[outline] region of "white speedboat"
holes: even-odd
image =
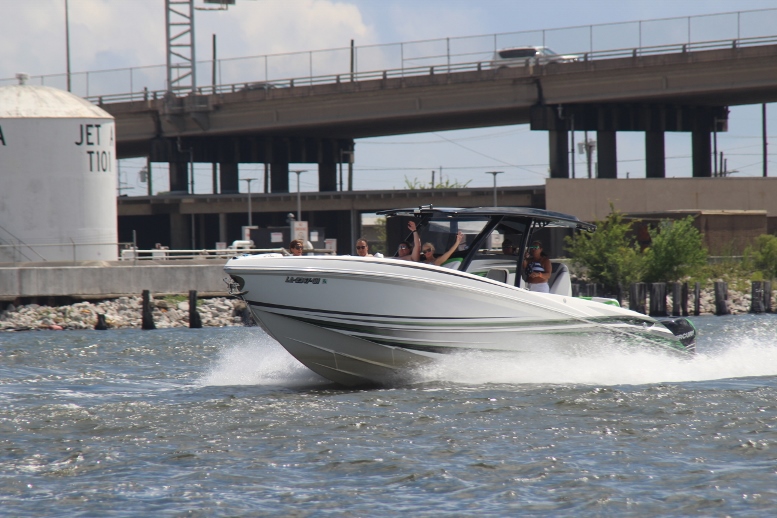
[[[323,377],[343,385],[392,384],[405,380],[414,367],[448,354],[469,351],[500,351],[523,354],[558,353],[583,354],[600,347],[649,347],[682,355],[693,353],[695,330],[687,319],[660,320],[599,301],[572,297],[569,271],[563,263],[554,263],[549,294],[528,291],[520,274],[525,249],[537,233],[555,227],[592,231],[596,228],[570,215],[530,208],[421,208],[384,211],[389,220],[389,234],[401,240],[407,220],[416,221],[423,242],[433,242],[437,250],[448,251],[458,230],[464,233],[466,240],[441,267],[386,257],[249,255],[230,259],[225,266],[230,292],[244,298],[256,321],[300,362]],[[520,250],[517,255],[502,254],[501,242],[508,239]]]

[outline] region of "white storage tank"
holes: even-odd
[[[78,261],[89,260],[116,260],[118,252],[116,182],[115,128],[113,117],[102,109],[68,92],[49,87],[24,84],[24,76],[20,74],[20,85],[0,86],[0,262]]]

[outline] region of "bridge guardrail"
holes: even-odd
[[[271,91],[278,89],[293,88],[297,86],[308,86],[400,78],[485,70],[492,69],[491,60],[482,61],[409,67],[396,69],[376,70],[339,74],[329,74],[318,76],[279,79],[270,81],[245,82],[211,86],[197,87],[197,95],[219,94],[263,90],[267,97],[271,97]],[[682,53],[711,50],[777,44],[777,35],[774,36],[706,41],[701,42],[616,49],[581,53],[577,54],[583,62],[600,60]],[[89,101],[102,105],[114,102],[127,102],[163,99],[169,92],[162,90],[149,91],[145,89],[140,92],[132,92],[86,97]],[[563,63],[552,63],[548,65],[535,65],[542,67],[552,65],[563,65]]]
[[[227,259],[239,255],[250,254],[248,255],[271,253],[279,253],[285,255],[292,255],[287,249],[282,247],[278,248],[261,249],[257,248],[182,250],[157,249],[143,250],[131,248],[122,250],[119,261],[150,261],[192,259]],[[336,254],[336,250],[326,249],[307,248],[303,250],[303,254],[326,255],[332,255]]]
[[[414,41],[240,57],[233,57],[195,63],[195,84],[217,83],[216,91],[232,85],[245,85],[257,81],[278,83],[282,85],[318,84],[322,82],[334,82],[338,75],[343,80],[365,80],[385,70],[388,78],[398,70],[400,76],[418,75],[433,67],[436,72],[448,67],[489,63],[496,50],[516,46],[536,45],[548,46],[565,54],[576,54],[591,59],[606,59],[610,57],[637,56],[665,52],[678,52],[728,47],[766,44],[774,40],[777,23],[777,7],[753,10],[566,27]],[[166,65],[155,65],[70,73],[73,93],[97,102],[102,98],[104,103],[147,99],[167,90]],[[67,73],[32,76],[30,82],[64,88],[68,81]],[[14,78],[0,78],[0,84],[17,84]],[[187,95],[190,90],[176,89],[178,94]]]

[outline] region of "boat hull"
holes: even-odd
[[[230,260],[224,268],[240,287],[242,295],[256,320],[301,363],[326,378],[344,385],[393,384],[411,378],[413,369],[447,354],[471,351],[506,352],[524,354],[587,354],[594,348],[648,346],[680,354],[685,354],[685,348],[670,331],[650,317],[616,307],[571,297],[536,293],[478,276],[444,268],[388,259],[367,259],[351,257],[272,257],[253,256]]]

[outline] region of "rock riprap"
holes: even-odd
[[[98,319],[98,314],[104,314],[107,328],[141,328],[142,297],[126,297],[94,303],[85,301],[66,306],[55,307],[32,304],[17,307],[10,305],[4,311],[0,311],[0,331],[13,331],[47,329],[93,329]],[[242,326],[244,321],[245,303],[237,299],[225,298],[198,299],[197,308],[204,327]],[[153,301],[153,318],[157,328],[189,327],[189,305],[187,301],[175,303],[162,299]]]

